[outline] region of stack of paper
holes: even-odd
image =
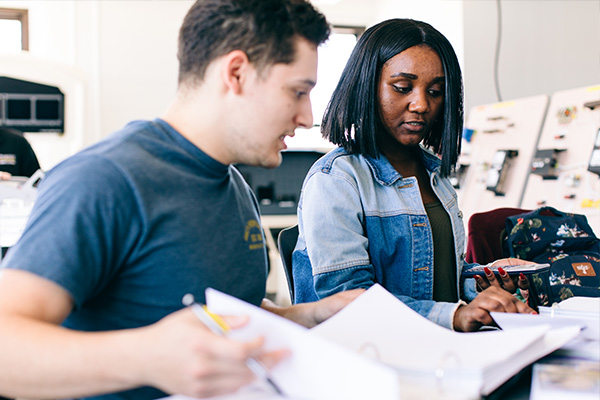
[[[584,297],[572,297],[555,304],[551,307],[539,307],[540,316],[541,315],[566,321],[575,321],[582,324],[582,336],[587,339],[600,341],[600,298]]]
[[[559,352],[563,355],[600,361],[600,298],[578,297],[572,297],[550,307],[539,307],[540,315],[492,313],[492,317],[501,328],[506,331],[519,328],[546,324],[555,328],[575,325],[581,327],[581,334],[561,347]]]

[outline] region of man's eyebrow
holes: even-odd
[[[313,87],[316,85],[316,82],[312,80],[308,79],[302,79],[301,81],[300,79],[298,83],[303,84],[308,86]]]

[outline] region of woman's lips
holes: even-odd
[[[402,126],[406,129],[410,131],[417,132],[421,132],[425,127],[425,122],[423,121],[409,121],[403,123]]]

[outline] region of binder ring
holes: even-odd
[[[550,317],[553,318],[554,318],[555,314],[555,310],[556,308],[560,308],[559,305],[559,303],[553,303],[550,309]]]
[[[377,347],[374,343],[368,342],[364,342],[359,349],[359,353],[360,353],[374,359],[378,361],[381,361],[380,353]]]
[[[456,365],[461,365],[461,360],[457,352],[452,351],[448,351],[441,357],[436,368],[434,373],[436,381],[436,385],[438,389],[438,392],[443,393],[443,382],[446,375],[446,371],[448,368],[449,361],[455,361],[451,364]]]

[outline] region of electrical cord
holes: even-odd
[[[501,0],[496,0],[497,10],[497,36],[495,53],[494,70],[494,78],[497,100],[501,103],[502,99],[500,92],[498,73],[499,65],[499,60],[500,48],[502,32],[502,25],[501,4]]]

